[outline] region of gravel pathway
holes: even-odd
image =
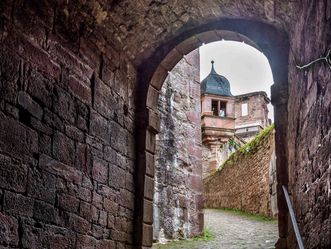
[[[274,221],[265,221],[239,215],[233,213],[228,211],[206,209],[205,212],[205,226],[215,235],[215,239],[211,241],[181,241],[170,243],[166,245],[154,245],[153,248],[158,249],[273,249],[278,237],[278,232],[277,223]]]

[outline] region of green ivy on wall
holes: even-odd
[[[238,144],[232,139],[228,140],[231,146],[231,142],[234,146],[239,146],[238,150],[231,154],[227,160],[218,168],[218,171],[222,169],[225,165],[231,165],[233,164],[242,156],[254,154],[258,149],[265,139],[271,135],[274,129],[274,123],[263,130],[251,141],[247,143],[243,146],[240,149],[240,145]],[[232,142],[229,141],[233,140],[232,141]]]

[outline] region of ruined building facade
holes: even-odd
[[[212,68],[210,73],[201,83],[201,121],[202,131],[203,153],[203,172],[204,176],[214,171],[227,159],[230,154],[250,140],[269,124],[267,106],[270,101],[265,92],[256,92],[235,96],[231,95],[230,82],[223,76],[218,74],[214,68],[214,61],[212,61]]]

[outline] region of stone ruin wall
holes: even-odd
[[[237,209],[266,216],[275,217],[277,214],[276,189],[276,182],[274,154],[275,147],[274,142],[274,133],[272,130],[269,136],[265,137],[259,145],[257,150],[245,155],[239,153],[239,151],[233,155],[237,158],[233,161],[231,159],[224,164],[222,169],[204,179],[204,187],[205,207],[210,208],[226,208]]]
[[[290,54],[289,73],[288,126],[288,159],[289,191],[296,216],[304,242],[305,248],[324,249],[331,247],[331,138],[331,73],[330,66],[325,63],[318,63],[304,70],[298,70],[295,65],[308,63],[325,54],[331,47],[331,1],[303,1],[302,10],[298,16],[294,31],[291,35],[291,47],[293,52]],[[295,234],[291,232],[288,241],[289,248],[295,248],[296,244]]]
[[[265,1],[263,5],[258,1],[182,1],[175,5],[171,2],[154,1],[152,7],[146,3],[126,0],[113,2],[107,10],[101,1],[20,1],[2,0],[0,7],[0,187],[0,246],[35,248],[58,248],[58,242],[64,248],[83,248],[131,247],[134,209],[134,188],[133,183],[134,167],[134,106],[133,91],[139,75],[136,70],[147,54],[151,54],[155,48],[193,27],[225,17],[255,20],[274,25],[288,33],[290,48],[287,74],[280,78],[273,90],[273,98],[277,108],[288,110],[288,124],[285,117],[275,111],[275,120],[287,127],[282,131],[288,143],[279,145],[288,149],[283,154],[284,168],[288,166],[289,190],[304,242],[307,248],[319,249],[330,248],[331,242],[330,168],[331,126],[331,70],[324,61],[300,71],[295,64],[305,64],[324,55],[331,45],[331,2],[318,0],[288,1]],[[293,230],[289,224],[280,228],[280,237],[287,240],[289,249],[295,247],[296,243]],[[278,248],[285,248],[285,240],[278,243]],[[287,172],[281,172],[281,179],[287,178]],[[90,157],[102,163],[91,163]],[[156,64],[152,61],[145,66]]]
[[[136,72],[133,66],[116,46],[97,37],[97,32],[87,38],[74,31],[74,27],[61,22],[64,12],[59,5],[55,8],[47,1],[33,1],[24,2],[14,1],[1,1],[0,6],[0,176],[0,248],[24,248],[28,249],[51,248],[122,248],[132,243],[134,204],[134,182],[133,178],[135,154],[134,147],[134,111],[133,92],[136,79]]]
[[[251,96],[248,92],[248,94],[244,94],[248,97],[242,96],[237,96],[235,104],[235,127],[242,126],[259,123],[263,128],[269,125],[268,114],[268,107],[266,103],[265,98],[263,94],[259,94],[257,93]],[[247,103],[248,105],[248,115],[242,116],[242,104],[244,104]],[[248,141],[252,139],[248,138]]]
[[[161,121],[161,128],[157,140],[157,150],[156,157],[154,207],[154,240],[165,238],[170,239],[185,238],[194,236],[200,233],[203,226],[202,211],[202,197],[201,172],[202,168],[201,155],[201,129],[199,67],[199,51],[195,50],[183,58],[173,69],[169,74],[163,86],[160,96],[158,109],[160,113]]]
[[[204,144],[202,144],[202,162],[203,178],[207,177],[210,173],[211,173],[216,169],[211,169],[209,168],[210,160],[214,158],[216,156],[218,163],[218,167],[222,165],[228,158],[232,153],[236,151],[237,147],[233,145],[230,141],[220,145],[219,148],[214,148],[215,151],[213,152],[210,147]],[[240,139],[235,136],[234,136],[230,139],[240,146],[244,145],[244,143]]]
[[[256,92],[236,96],[235,105],[235,127],[237,128],[243,126],[255,125],[258,124],[264,128],[268,126],[269,122],[268,117],[268,109],[265,98],[263,93]],[[214,161],[215,156],[217,159],[218,167],[236,150],[236,146],[235,146],[229,141],[216,148],[211,149],[208,145],[202,144],[203,174],[203,178],[207,177],[213,170],[209,169],[209,161]],[[255,134],[251,134],[248,136],[244,136],[238,137],[234,136],[230,139],[235,142],[238,146],[242,146],[244,142],[248,142],[255,138]],[[246,104],[244,103],[248,104],[248,115],[242,116],[242,104]]]

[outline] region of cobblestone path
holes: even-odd
[[[239,215],[237,215],[228,211],[216,210],[205,210],[205,226],[215,235],[215,239],[211,241],[182,241],[166,244],[168,245],[154,245],[154,249],[269,249],[274,248],[274,244],[276,243],[278,236],[278,230],[276,221],[265,221]]]

